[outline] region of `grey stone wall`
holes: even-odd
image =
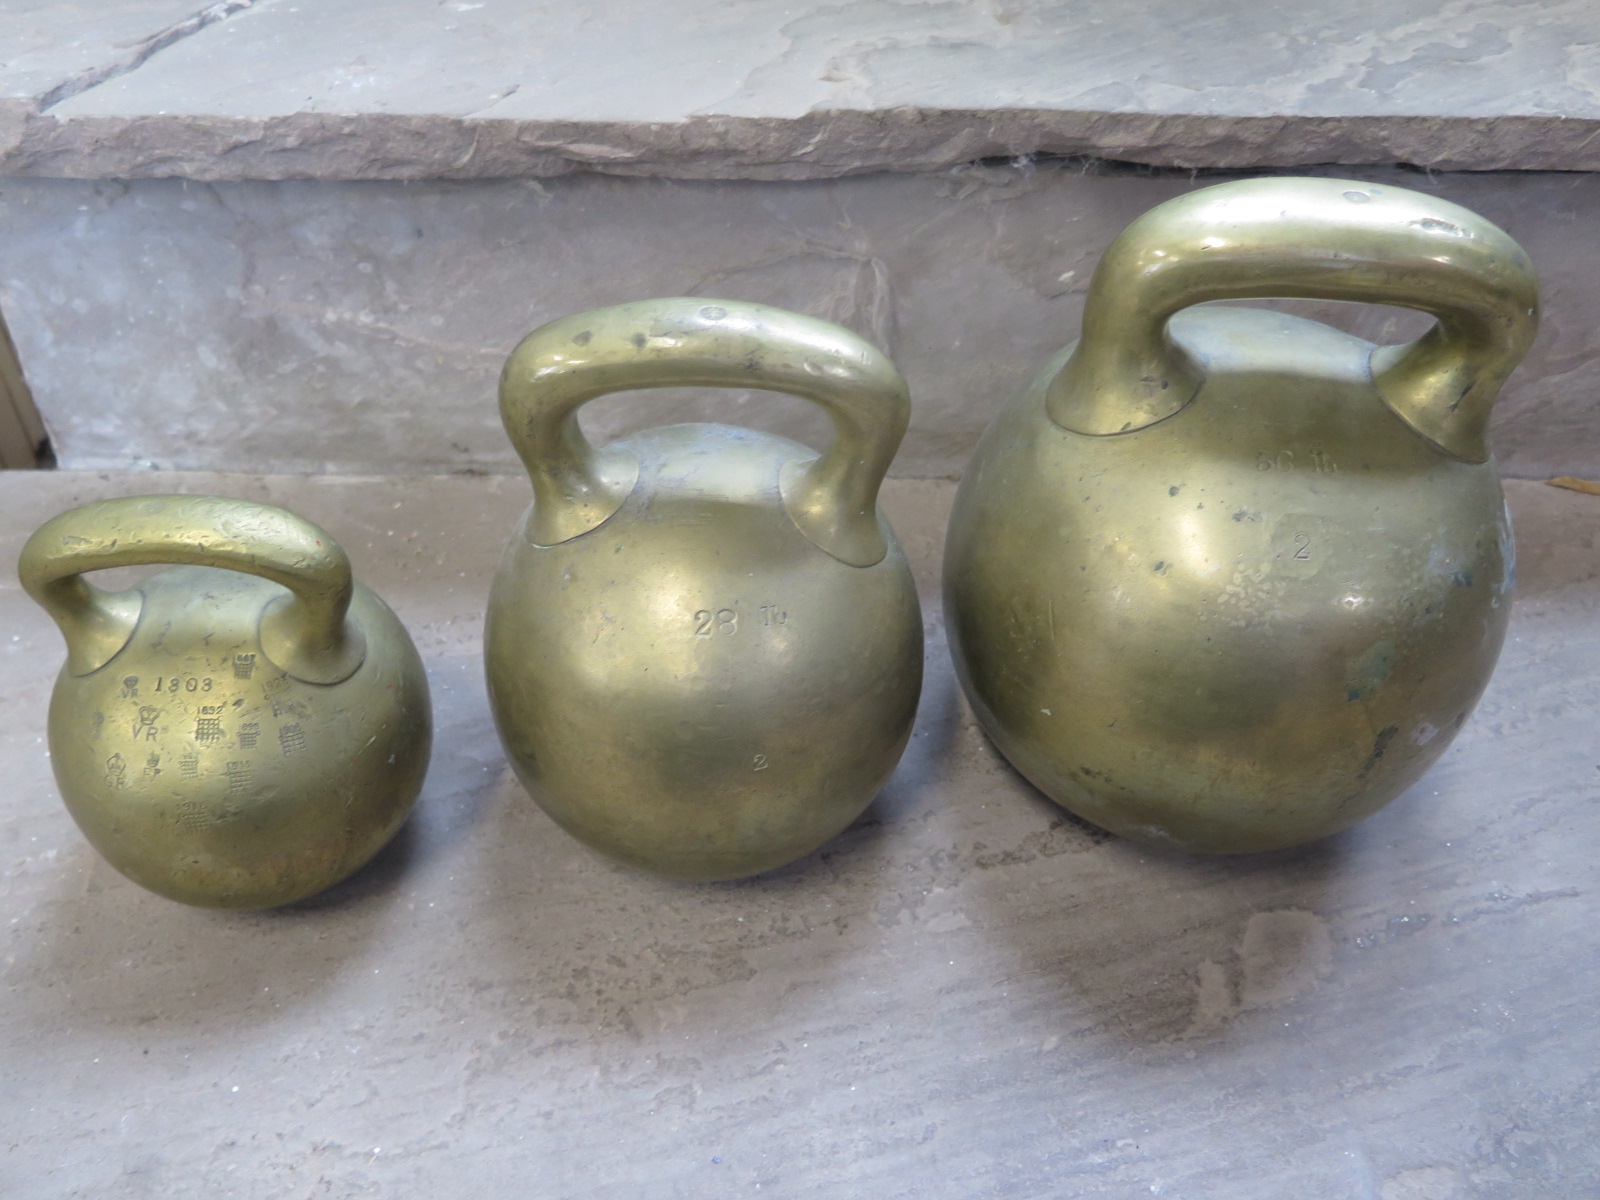
[[[1102,250],[1132,217],[1167,198],[1226,176],[1094,167],[1079,160],[804,182],[686,181],[577,175],[545,181],[386,182],[0,181],[0,300],[62,465],[362,473],[515,469],[496,411],[493,386],[503,357],[529,328],[571,311],[648,296],[683,294],[758,300],[825,316],[869,336],[893,355],[911,382],[916,415],[894,473],[904,476],[957,476],[988,418],[1077,332],[1085,286]],[[1600,302],[1591,283],[1600,267],[1600,186],[1592,175],[1544,173],[1441,174],[1383,168],[1359,171],[1360,178],[1437,193],[1497,220],[1527,247],[1544,276],[1545,327],[1497,410],[1493,444],[1509,475],[1599,474]],[[599,438],[682,418],[748,422],[817,443],[827,429],[803,402],[770,394],[614,396],[590,406],[587,425]],[[1299,308],[1381,341],[1414,335],[1427,320],[1404,310],[1302,303]]]

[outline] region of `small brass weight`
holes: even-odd
[[[1206,852],[1259,851],[1297,844],[1354,824],[1404,790],[1444,751],[1487,683],[1509,613],[1511,540],[1500,484],[1485,442],[1490,407],[1536,331],[1536,284],[1526,255],[1507,234],[1467,209],[1407,190],[1336,179],[1264,179],[1221,184],[1170,201],[1136,220],[1104,255],[1088,288],[1082,334],[985,433],[955,500],[945,567],[946,610],[957,669],[980,720],[1010,762],[1046,794],[1086,819],[1135,839]],[[1303,297],[1403,305],[1435,316],[1433,328],[1411,344],[1376,346],[1316,322],[1251,308],[1190,307],[1207,300]]]
[[[501,378],[503,423],[531,477],[535,500],[512,536],[491,591],[484,646],[492,707],[510,759],[528,790],[564,829],[609,856],[668,877],[704,881],[746,876],[791,862],[837,834],[864,809],[891,773],[909,736],[921,684],[922,625],[910,569],[876,503],[879,485],[906,427],[910,403],[900,374],[872,345],[829,323],[757,304],[684,298],[638,302],[569,316],[534,331],[513,351]],[[597,450],[580,432],[575,413],[585,402],[612,391],[682,385],[770,389],[812,400],[833,419],[834,440],[821,456],[785,438],[715,423],[654,428]]]
[[[416,651],[396,616],[372,592],[354,581],[344,551],[322,529],[282,509],[235,499],[163,494],[87,504],[50,520],[27,542],[18,568],[23,585],[61,627],[69,653],[50,702],[49,738],[55,775],[69,811],[97,851],[132,880],[171,899],[207,907],[254,908],[285,904],[326,889],[366,863],[400,828],[418,795],[430,752],[431,716],[426,678]],[[124,591],[105,591],[83,579],[85,571],[174,563]]]

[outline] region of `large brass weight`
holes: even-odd
[[[1042,791],[1082,817],[1131,838],[1206,852],[1255,851],[1293,845],[1351,825],[1397,796],[1443,752],[1475,703],[1496,660],[1509,614],[1511,541],[1500,485],[1484,441],[1491,404],[1536,331],[1536,283],[1526,255],[1503,231],[1461,207],[1405,190],[1329,179],[1258,179],[1206,188],[1160,206],[1133,222],[1102,258],[1087,295],[1082,334],[986,432],[959,487],[944,565],[946,612],[957,670],[980,721],[1009,760]],[[1401,305],[1432,313],[1437,324],[1411,344],[1377,347],[1318,323],[1251,308],[1192,308],[1203,301],[1255,297],[1308,297]]]
[[[868,343],[829,323],[757,304],[666,298],[565,317],[528,335],[506,364],[501,383],[502,419],[533,483],[534,503],[513,534],[492,588],[484,640],[491,703],[506,750],[521,780],[554,820],[580,840],[624,862],[675,878],[709,880],[746,876],[793,861],[837,834],[867,806],[895,766],[910,732],[921,683],[922,625],[910,569],[876,503],[879,485],[907,425],[909,402],[894,365]],[[820,455],[784,438],[714,423],[655,428],[597,450],[580,433],[575,413],[588,400],[619,390],[681,385],[762,388],[793,394],[819,404],[834,422],[834,442]]]
[[[191,904],[234,909],[280,905],[317,893],[365,864],[399,829],[417,796],[430,754],[431,720],[426,674],[404,628],[378,597],[352,579],[347,556],[322,529],[279,508],[226,498],[171,495],[124,498],[86,505],[50,520],[27,542],[18,568],[24,588],[49,612],[65,636],[69,653],[50,700],[49,745],[62,799],[89,840],[121,873],[157,893]],[[123,591],[106,591],[84,580],[84,573],[108,568],[176,563]]]

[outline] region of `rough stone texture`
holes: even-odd
[[[577,177],[549,182],[193,184],[167,180],[119,183],[13,180],[0,186],[0,300],[61,463],[68,466],[374,472],[517,469],[495,409],[494,384],[506,353],[533,326],[576,310],[655,295],[694,294],[764,301],[839,320],[885,347],[909,377],[914,423],[893,471],[904,476],[957,476],[988,419],[1078,330],[1085,287],[1101,252],[1137,212],[1214,178],[1116,171],[1096,174],[1058,168],[974,168],[920,177],[886,175],[795,184],[703,183]],[[1504,470],[1515,475],[1600,475],[1600,426],[1592,417],[1600,380],[1600,243],[1580,231],[1600,227],[1600,182],[1593,175],[1427,175],[1389,169],[1366,178],[1440,193],[1501,223],[1523,242],[1544,274],[1545,327],[1498,409],[1494,441]],[[599,437],[694,415],[757,423],[817,443],[827,424],[808,404],[772,394],[654,395],[601,400],[585,411]],[[1323,304],[1297,307],[1381,341],[1416,335],[1427,320],[1404,310]]]
[[[139,66],[153,54],[251,2],[247,0],[221,0],[206,6],[198,0],[5,0],[0,6],[0,171],[27,134],[30,121],[71,96]]]
[[[240,6],[238,0],[208,5],[202,0],[7,0],[0,9],[0,100],[24,100],[46,109],[82,90],[136,67],[155,51],[199,29],[202,24]]]
[[[9,781],[0,819],[0,906],[4,907],[0,1089],[7,1098],[0,1192],[15,1197],[624,1196],[1069,1200],[1162,1195],[1192,1200],[1533,1200],[1600,1195],[1600,1041],[1591,986],[1600,953],[1592,850],[1600,836],[1593,715],[1600,700],[1598,499],[1524,483],[1510,487],[1523,557],[1511,633],[1496,679],[1452,750],[1412,792],[1352,832],[1296,852],[1224,861],[1152,855],[1068,819],[1009,772],[974,727],[947,663],[932,585],[951,485],[892,483],[885,500],[923,583],[930,638],[927,689],[907,760],[869,815],[822,852],[766,877],[734,885],[670,886],[606,864],[558,831],[509,778],[490,725],[479,665],[481,605],[502,536],[527,495],[512,478],[347,480],[57,472],[0,474],[0,561],[45,517],[82,500],[145,490],[214,490],[288,503],[328,526],[412,629],[432,674],[440,732],[434,765],[413,822],[377,863],[328,895],[272,914],[191,911],[138,890],[90,852],[55,798],[42,744],[45,701],[62,652],[54,627],[0,575],[0,757]]]
[[[1600,17],[1589,0],[1481,0],[1194,5],[1103,0],[809,0],[708,0],[687,7],[640,0],[529,4],[521,0],[229,0],[208,7],[129,0],[94,7],[72,54],[44,35],[69,25],[36,0],[24,0],[20,19],[0,30],[0,56],[14,75],[0,93],[30,98],[0,125],[0,173],[103,178],[447,178],[557,175],[574,170],[696,178],[814,178],[883,170],[920,171],[989,156],[1088,154],[1160,165],[1222,167],[1402,161],[1443,168],[1595,169],[1600,159]],[[142,28],[145,48],[129,59],[123,49]]]

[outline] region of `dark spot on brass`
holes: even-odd
[[[1399,732],[1399,727],[1395,725],[1390,725],[1381,730],[1376,737],[1372,754],[1373,760],[1381,759],[1385,754],[1387,746]]]

